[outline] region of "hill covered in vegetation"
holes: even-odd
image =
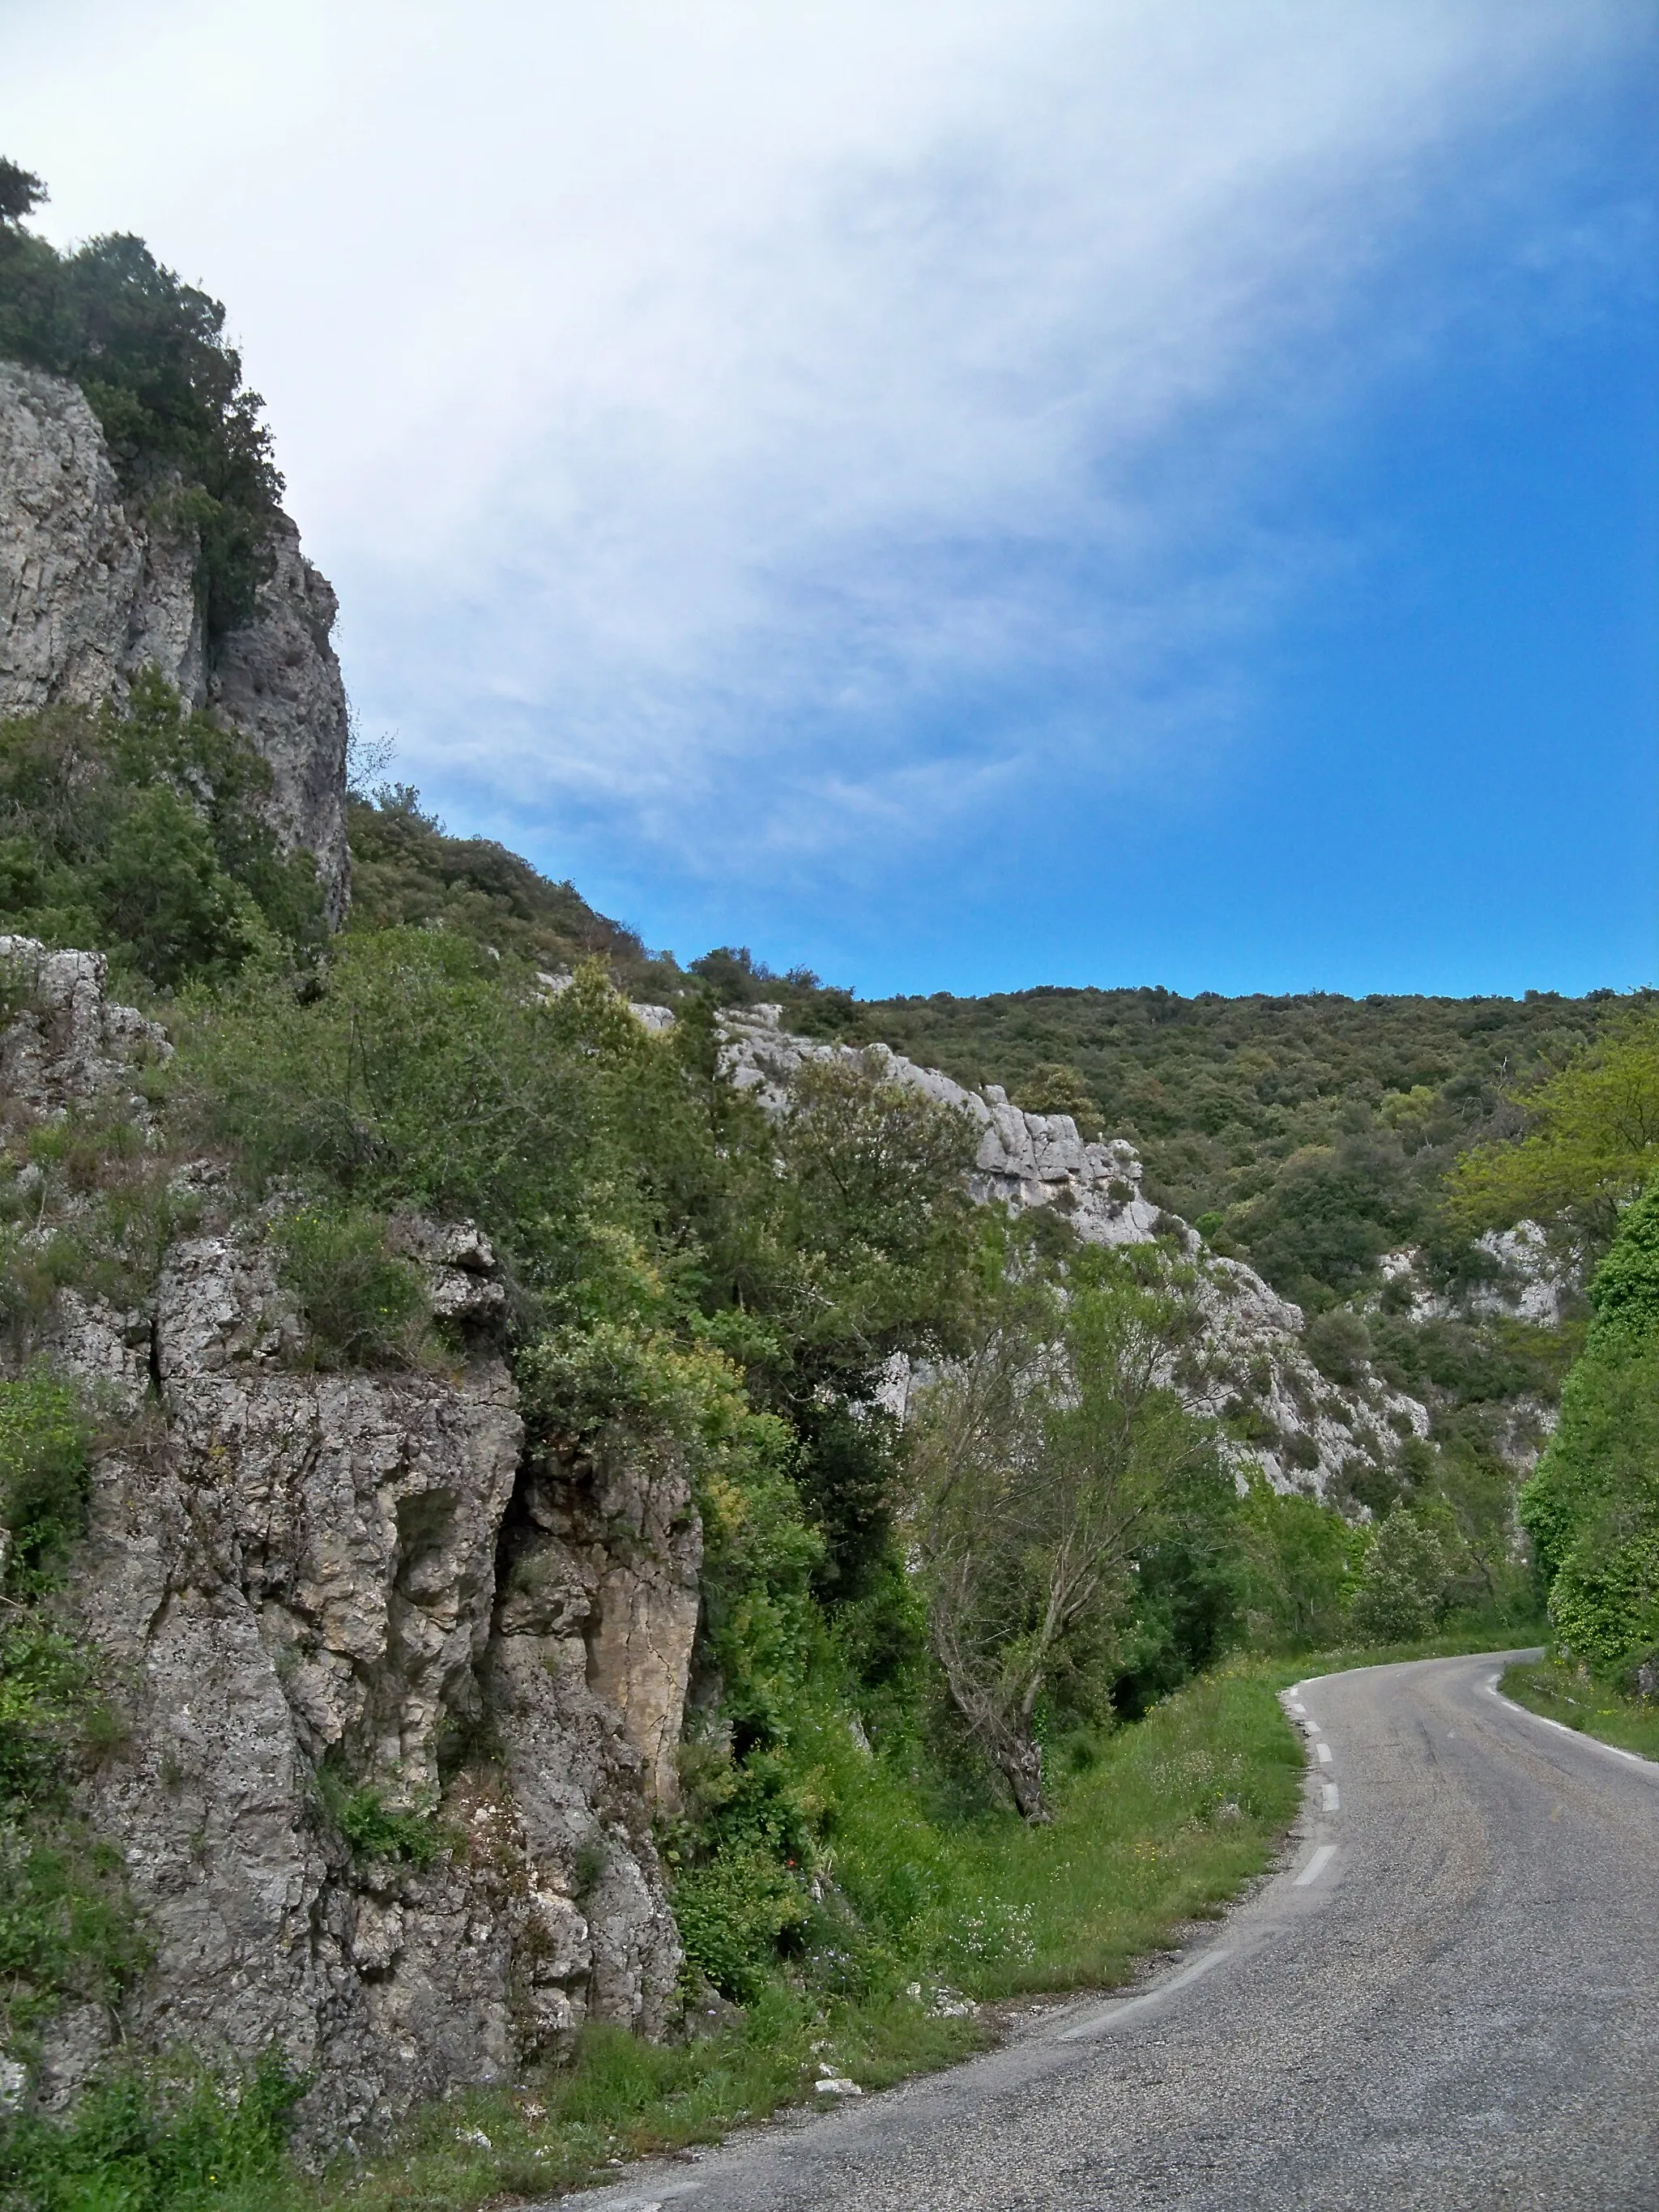
[[[1536,1600],[1515,1500],[1581,1331],[1570,1267],[1544,1312],[1518,1300],[1526,1245],[1491,1236],[1532,1211],[1579,1270],[1605,1252],[1595,1338],[1525,1510],[1562,1624],[1598,1665],[1640,1668],[1652,1551],[1647,1458],[1607,1463],[1607,1436],[1648,1386],[1651,1217],[1631,1206],[1659,1146],[1654,1013],[1645,1000],[1224,1000],[1113,990],[869,1003],[721,946],[682,967],[494,842],[449,837],[406,787],[349,799],[354,904],[331,935],[307,860],[277,840],[264,756],[150,670],[0,723],[0,2187],[32,2212],[94,2201],[150,2212],[277,2185],[286,2127],[323,2147],[433,2100],[438,2140],[492,2147],[442,2099],[506,2079],[492,2127],[523,2156],[442,2184],[458,2204],[550,2178],[540,2123],[566,2113],[573,2175],[611,2155],[601,2118],[649,2106],[670,2141],[811,2087],[825,2050],[878,2080],[967,2047],[971,1998],[1110,1976],[1180,1913],[1211,1909],[1261,1864],[1296,1802],[1298,1753],[1271,1700],[1269,1657],[1458,1631],[1510,1641]],[[210,630],[260,577],[270,458],[216,308],[123,240],[60,256],[23,230],[36,180],[0,167],[0,346],[86,392],[136,502],[196,481]],[[1093,1238],[1057,1202],[973,1203],[975,1164],[1000,1106],[902,1078],[882,1054],[795,1052],[771,1085],[735,1079],[727,1011],[772,1000],[809,1041],[882,1043],[1144,1149],[1161,1205],[1139,1198],[1127,1154],[1092,1153]],[[1344,1492],[1266,1479],[1291,1366],[1307,1425],[1374,1431]],[[1012,1113],[1020,1140],[1084,1155],[1075,1130]],[[1309,1309],[1305,1328],[1231,1253]]]

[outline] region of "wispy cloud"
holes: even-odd
[[[1614,0],[1407,0],[1340,9],[1310,0],[843,0],[833,9],[761,0],[620,0],[602,9],[506,0],[248,9],[153,4],[140,43],[123,10],[23,9],[21,154],[62,173],[58,213],[72,228],[133,221],[234,301],[310,541],[347,593],[349,674],[367,718],[399,728],[407,772],[499,818],[574,822],[686,875],[732,867],[846,881],[1024,810],[1199,775],[1249,708],[1239,642],[1352,550],[1275,516],[1265,489],[1295,466],[1297,444],[1468,310],[1469,245],[1483,240],[1478,284],[1573,287],[1589,261],[1622,268],[1634,249],[1618,209],[1567,230],[1551,191],[1548,117],[1604,80],[1644,32],[1643,8]],[[100,122],[173,73],[210,104],[210,120],[161,152],[105,157]]]

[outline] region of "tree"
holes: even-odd
[[[1594,1669],[1609,1674],[1640,1662],[1659,1642],[1659,1187],[1658,1181],[1624,1212],[1616,1237],[1590,1286],[1595,1315],[1583,1353],[1564,1386],[1560,1420],[1534,1475],[1522,1489],[1519,1507],[1548,1596],[1550,1615],[1560,1648]]]
[[[1071,1115],[1086,1140],[1099,1137],[1101,1127],[1099,1109],[1083,1076],[1074,1066],[1055,1062],[1042,1062],[1022,1079],[1014,1095],[1016,1103],[1026,1111],[1049,1115]]]
[[[1402,1507],[1395,1507],[1379,1525],[1367,1551],[1349,1616],[1354,1631],[1365,1641],[1378,1644],[1411,1642],[1429,1633],[1444,1610],[1452,1571],[1438,1532]]]
[[[0,223],[18,224],[48,197],[42,179],[8,159],[0,156]]]
[[[1519,1100],[1529,1125],[1518,1141],[1483,1144],[1462,1156],[1448,1179],[1449,1205],[1454,1218],[1468,1228],[1506,1225],[1527,1216],[1545,1219],[1565,1215],[1603,1244],[1610,1238],[1620,1209],[1659,1169],[1659,1015],[1644,1006]]]
[[[1060,1281],[1042,1272],[1030,1242],[993,1224],[979,1328],[969,1357],[941,1372],[923,1395],[915,1446],[909,1521],[929,1605],[931,1640],[953,1705],[1030,1821],[1049,1818],[1036,1720],[1041,1699],[1069,1648],[1086,1643],[1097,1656],[1133,1622],[1139,1561],[1199,1503],[1220,1507],[1232,1498],[1213,1426],[1190,1415],[1170,1385],[1170,1364],[1191,1326],[1176,1284],[1147,1280],[1126,1255],[1088,1249],[1073,1256]]]

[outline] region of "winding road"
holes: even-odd
[[[987,2057],[822,2115],[787,2116],[701,2156],[639,2165],[613,2185],[562,2201],[567,2212],[1659,2212],[1659,1768],[1523,1714],[1496,1693],[1499,1655],[1364,1669],[1308,1680],[1291,1699],[1311,1745],[1306,1808],[1282,1870],[1139,1994],[1043,2009],[1014,2040]]]

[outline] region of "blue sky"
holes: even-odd
[[[283,8],[10,0],[0,147],[49,178],[54,236],[129,227],[224,300],[276,428],[293,512],[344,605],[338,640],[358,715],[455,830],[496,835],[683,957],[723,940],[872,993],[1159,981],[1181,989],[1571,990],[1659,981],[1659,313],[1654,296],[1659,22],[1644,0],[617,0],[605,10],[517,0],[292,0]]]

